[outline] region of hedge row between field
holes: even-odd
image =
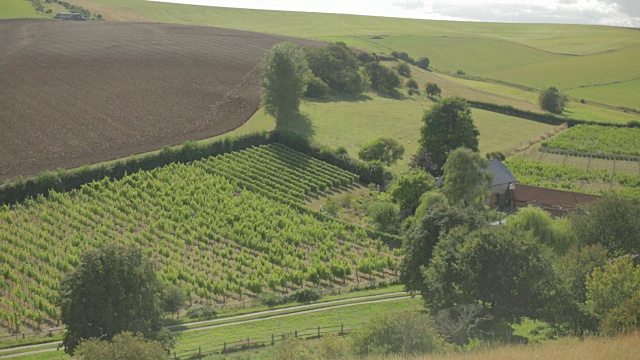
[[[275,143],[280,143],[318,159],[358,175],[361,183],[375,183],[379,185],[383,185],[392,178],[391,173],[378,162],[364,162],[350,158],[345,154],[329,148],[323,148],[313,145],[305,139],[291,134],[282,134],[275,132],[261,132],[235,137],[226,137],[220,140],[207,143],[186,142],[179,147],[171,147],[167,146],[156,152],[92,166],[85,166],[71,170],[61,169],[41,173],[33,177],[21,178],[7,182],[0,187],[0,205],[9,205],[21,202],[29,198],[35,198],[40,195],[48,196],[50,189],[60,193],[80,188],[84,184],[107,178],[114,180],[121,179],[127,174],[145,170],[150,170],[175,162],[186,163],[208,157],[246,149],[250,147]]]
[[[505,115],[512,116],[534,121],[551,125],[560,125],[566,123],[571,127],[581,124],[596,125],[616,127],[624,128],[625,127],[640,127],[640,121],[630,121],[626,124],[617,124],[594,121],[577,119],[569,119],[563,118],[547,113],[537,113],[525,110],[522,110],[509,105],[502,105],[472,100],[466,100],[469,106],[483,110],[499,113]]]

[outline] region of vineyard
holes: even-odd
[[[613,173],[602,169],[585,169],[570,165],[556,164],[514,157],[506,160],[505,164],[514,175],[519,183],[536,186],[593,193],[599,193],[611,191],[624,197],[640,199],[640,176],[617,172]]]
[[[640,128],[623,128],[594,125],[577,125],[555,137],[543,142],[541,150],[546,151],[561,151],[568,154],[591,156],[611,157],[622,158],[630,158],[635,159],[640,158]]]
[[[25,327],[39,328],[57,322],[56,287],[64,274],[77,266],[83,252],[109,243],[137,246],[158,265],[160,278],[166,283],[179,283],[197,301],[223,302],[276,291],[287,292],[305,285],[323,286],[356,282],[362,277],[390,276],[396,267],[397,257],[378,240],[372,241],[365,230],[299,210],[295,205],[314,193],[356,182],[355,175],[279,145],[268,145],[185,164],[175,164],[130,175],[118,181],[101,180],[68,193],[51,193],[47,199],[41,196],[10,208],[6,206],[0,210],[0,277],[0,325],[15,330]]]

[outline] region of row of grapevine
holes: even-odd
[[[536,186],[551,188],[603,194],[606,193],[616,193],[622,197],[640,199],[640,176],[621,173],[610,174],[607,170],[599,169],[588,170],[570,165],[548,163],[529,159],[514,157],[506,160],[505,163],[516,178],[519,183]],[[601,184],[603,189],[599,191],[595,191],[583,188],[585,184]],[[614,190],[610,190],[613,186]]]
[[[0,212],[0,325],[8,328],[35,327],[56,323],[57,285],[64,274],[77,266],[83,254],[90,249],[113,243],[140,247],[157,265],[163,282],[182,284],[195,299],[216,301],[253,296],[265,291],[289,291],[307,284],[355,281],[355,274],[373,276],[395,271],[397,259],[388,248],[369,238],[365,230],[303,212],[290,204],[299,203],[309,194],[352,183],[357,176],[277,145],[269,145],[185,164],[177,164],[129,175],[118,181],[103,180],[90,183],[68,193],[52,193],[46,198],[42,196],[11,207],[3,206]]]
[[[594,125],[577,125],[542,143],[542,150],[552,151],[553,150],[559,150],[569,154],[603,156],[610,156],[618,158],[621,156],[636,159],[640,159],[640,128],[623,128]]]

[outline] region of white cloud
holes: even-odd
[[[406,10],[415,10],[422,9],[426,6],[425,5],[424,1],[418,0],[405,0],[401,1],[395,1],[393,2],[393,6],[399,7]]]
[[[517,0],[503,1],[498,0],[480,1],[465,0],[457,2],[437,2],[432,5],[432,14],[471,19],[479,21],[526,23],[557,23],[590,24],[636,27],[640,27],[640,18],[633,16],[632,12],[622,12],[623,6],[613,2],[627,2],[636,4],[634,0],[540,0],[536,4],[526,3]]]

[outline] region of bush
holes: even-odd
[[[324,208],[323,206],[323,211],[326,212],[329,216],[333,217],[337,217],[338,214],[340,210],[340,207],[338,203],[333,197],[329,197],[326,201]]]
[[[430,60],[426,57],[421,57],[417,62],[417,66],[421,68],[422,69],[427,70],[430,64]]]
[[[217,312],[215,308],[211,305],[207,304],[193,304],[187,311],[187,315],[189,318],[203,320],[208,320],[213,319],[217,317]]]
[[[376,226],[376,230],[391,233],[397,233],[398,229],[399,209],[397,205],[390,202],[382,201],[375,201],[367,207],[367,215]]]
[[[305,96],[313,98],[317,98],[322,97],[328,94],[330,89],[328,85],[321,79],[317,77],[310,72],[309,72],[307,76],[307,88]]]
[[[410,89],[419,89],[418,83],[413,79],[408,79],[405,84],[406,87]]]
[[[262,294],[259,298],[262,304],[266,305],[270,307],[289,303],[294,302],[299,302],[303,303],[320,300],[322,296],[319,290],[315,288],[305,287],[301,289],[285,295],[269,294]]]
[[[405,149],[399,142],[392,138],[379,138],[363,145],[362,146],[358,153],[359,158],[365,161],[380,161],[389,166],[401,159],[404,153]]]
[[[633,296],[619,306],[608,312],[602,322],[602,331],[608,335],[614,335],[634,331],[640,329],[640,291],[637,291]]]
[[[436,330],[436,325],[432,318],[416,309],[406,309],[376,315],[371,319],[359,330],[352,335],[352,348],[354,353],[359,355],[382,354],[389,354],[394,353],[407,355],[441,351],[444,347],[444,342]]]
[[[419,90],[415,89],[409,89],[408,91],[408,95],[413,96],[411,95],[415,95],[419,96],[421,94]]]
[[[88,340],[80,344],[76,351],[77,358],[83,360],[102,360],[125,359],[148,360],[156,360],[165,358],[165,350],[160,342],[149,341],[140,336],[135,335],[129,332],[124,332],[115,336],[111,342],[101,341],[97,339]]]
[[[411,77],[411,70],[407,63],[405,62],[401,62],[401,63],[397,65],[396,70],[398,73],[400,75],[407,78]]]
[[[464,75],[466,74],[465,71],[461,70],[458,70],[457,69],[456,74],[460,75]]]

